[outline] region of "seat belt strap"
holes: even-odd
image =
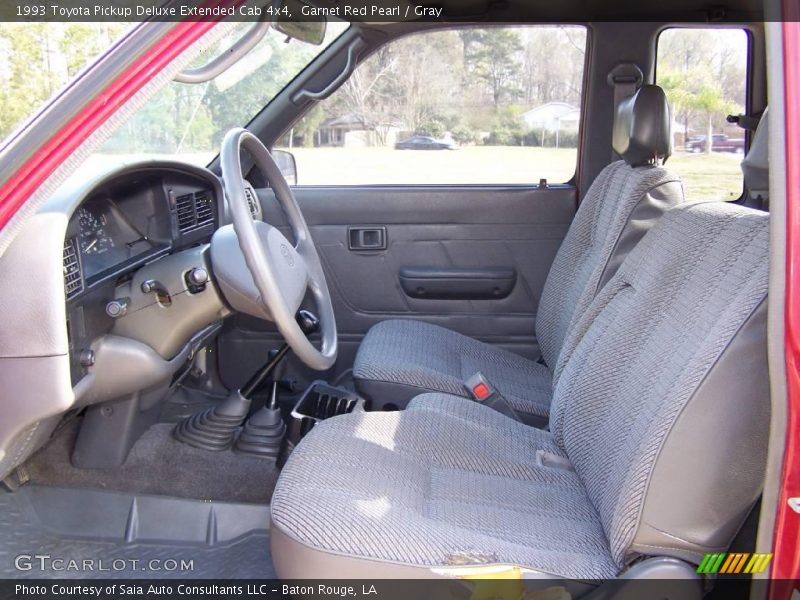
[[[613,108],[612,119],[616,121],[616,116],[618,108],[622,101],[634,95],[643,82],[643,73],[639,66],[631,62],[623,62],[616,65],[609,73],[607,77],[608,84],[613,87]],[[619,157],[612,147],[612,162],[618,160]]]

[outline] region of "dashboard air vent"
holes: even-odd
[[[204,190],[193,193],[184,194],[176,198],[176,214],[179,230],[184,233],[203,226],[213,223],[214,219],[214,207],[212,195],[209,191]]]
[[[70,298],[83,290],[83,282],[79,258],[77,254],[75,242],[74,238],[69,238],[65,240],[63,254],[63,272],[66,297]]]
[[[249,186],[245,186],[244,190],[245,194],[251,214],[253,218],[257,218],[259,210],[258,209],[258,201],[253,190]]]
[[[179,231],[184,232],[190,230],[196,225],[196,218],[194,208],[194,194],[190,193],[179,196],[176,200],[176,211]]]
[[[196,192],[194,196],[195,208],[197,216],[197,225],[202,226],[213,223],[214,217],[213,204],[211,194],[206,191]]]

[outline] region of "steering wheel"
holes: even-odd
[[[237,128],[227,133],[222,143],[221,154],[222,179],[233,223],[217,230],[212,238],[211,253],[214,277],[226,299],[233,308],[251,315],[273,321],[289,346],[306,365],[317,370],[326,370],[332,366],[337,356],[337,332],[330,294],[319,257],[302,213],[290,188],[270,153],[257,137],[245,129]],[[295,246],[275,227],[253,218],[247,198],[241,164],[241,149],[248,152],[267,179],[288,220],[296,242]],[[322,343],[319,351],[307,338],[295,318],[308,289],[312,292],[319,315]]]

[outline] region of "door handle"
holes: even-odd
[[[385,250],[387,246],[386,226],[376,226],[358,227],[352,226],[348,228],[348,248],[352,251],[364,251]]]

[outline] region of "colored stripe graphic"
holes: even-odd
[[[697,569],[697,573],[704,574],[738,574],[742,573],[749,574],[762,573],[765,571],[774,555],[772,554],[725,553],[713,553],[711,554],[706,554]]]

